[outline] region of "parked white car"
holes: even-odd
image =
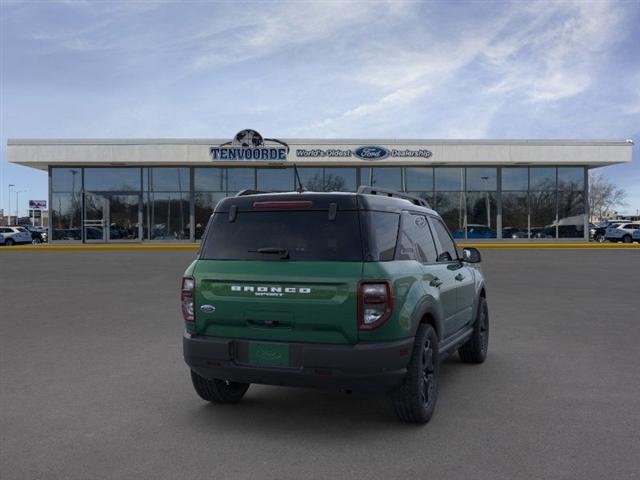
[[[31,235],[24,227],[15,227],[10,226],[6,227],[0,227],[0,233],[4,238],[4,245],[9,246],[20,244],[29,244],[33,241]]]
[[[640,242],[640,229],[638,229],[634,231],[632,235],[632,240],[635,241]]]
[[[633,239],[633,236],[636,231],[640,230],[640,223],[625,223],[614,227],[607,228],[605,236],[605,239],[609,241],[621,241],[625,243],[631,243]]]

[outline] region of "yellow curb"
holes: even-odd
[[[640,248],[640,244],[630,243],[632,244],[618,243],[588,243],[583,243],[459,243],[458,247],[474,247],[480,249],[556,249],[581,249],[604,250],[627,249],[636,249]]]
[[[3,251],[96,251],[101,250],[105,251],[114,250],[118,251],[127,250],[187,250],[194,251],[199,248],[199,244],[133,244],[93,244],[89,245],[85,244],[75,244],[71,245],[20,245],[8,247],[0,246],[0,252]]]
[[[136,250],[161,250],[194,251],[199,249],[199,244],[137,244],[96,244],[36,245],[0,246],[0,252],[5,251],[111,251]],[[634,243],[629,244],[621,243],[520,243],[483,242],[474,243],[461,242],[457,244],[460,248],[473,247],[480,249],[538,249],[542,250],[549,249],[584,249],[601,250],[624,249],[640,249],[640,244]]]

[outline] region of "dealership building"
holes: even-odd
[[[425,199],[441,214],[455,237],[460,239],[516,241],[527,239],[538,241],[588,240],[588,169],[632,161],[633,142],[629,140],[417,140],[395,139],[269,139],[252,130],[244,130],[231,139],[13,139],[8,141],[9,162],[47,171],[49,180],[49,237],[55,242],[137,242],[172,241],[193,242],[199,239],[216,204],[220,199],[246,189],[262,191],[290,191],[298,188],[298,180],[307,191],[355,191],[362,185],[405,192]]]

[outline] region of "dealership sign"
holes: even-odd
[[[41,210],[45,210],[47,207],[47,201],[45,200],[29,200],[29,209]]]
[[[300,158],[325,158],[329,157],[338,158],[350,158],[354,157],[358,159],[372,161],[390,158],[422,158],[426,159],[432,157],[432,153],[429,149],[420,148],[416,149],[408,148],[401,149],[395,148],[390,149],[385,147],[374,145],[368,145],[352,148],[307,149],[301,148],[296,150],[296,156]]]
[[[210,153],[213,160],[253,160],[282,161],[286,160],[289,149],[288,145],[281,141],[274,139],[267,139],[254,130],[247,129],[237,133],[232,141],[216,146],[211,146]]]
[[[432,158],[432,151],[426,148],[408,146],[400,146],[396,148],[374,144],[366,145],[347,145],[343,144],[329,145],[308,145],[300,145],[291,157],[289,145],[283,141],[271,138],[265,138],[255,130],[245,129],[236,134],[232,140],[218,145],[210,146],[211,159],[219,161],[264,161],[309,160],[325,158],[336,159],[373,161],[388,159],[410,159],[419,160]]]

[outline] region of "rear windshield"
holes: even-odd
[[[359,261],[363,259],[359,217],[357,211],[338,211],[334,220],[330,220],[327,211],[289,211],[239,212],[233,222],[229,221],[229,214],[222,212],[214,215],[202,245],[200,258],[214,260],[333,261]]]

